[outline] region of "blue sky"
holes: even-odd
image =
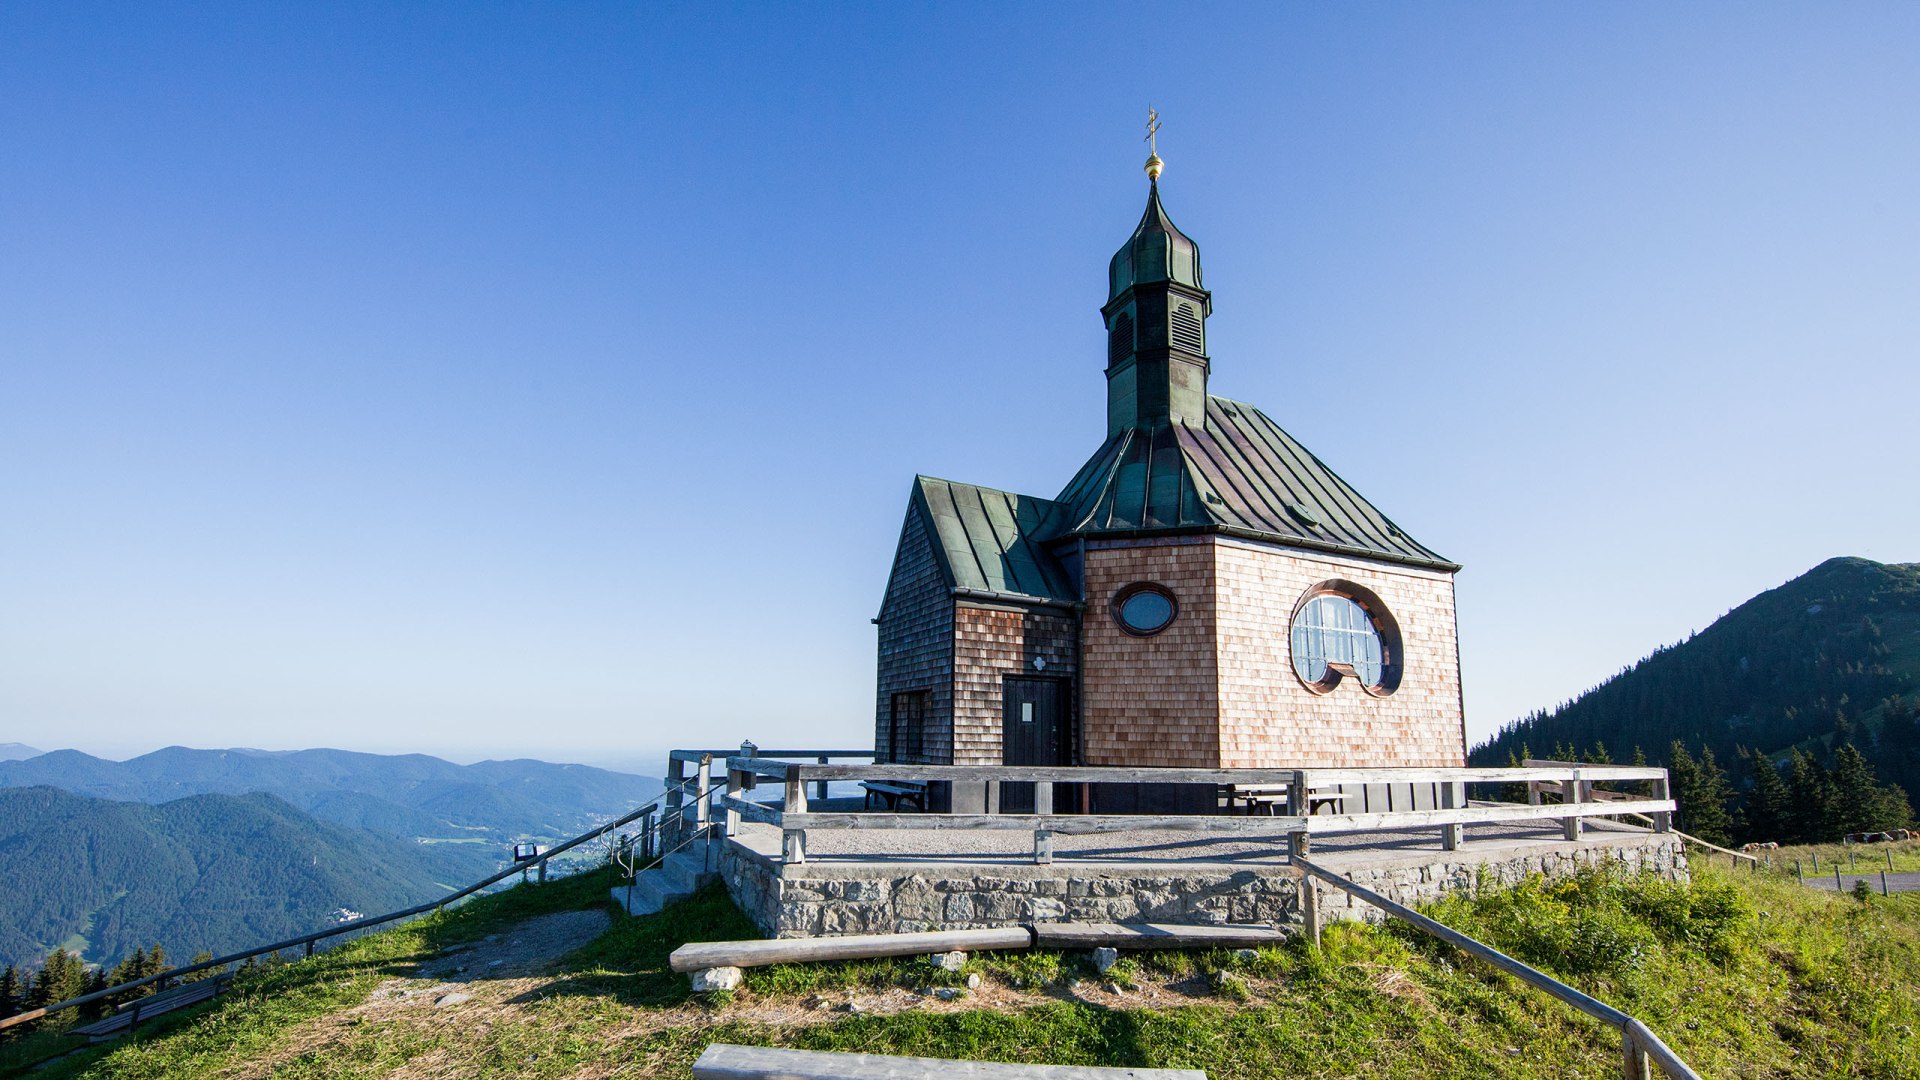
[[[1258,403],[1423,542],[1456,560],[1470,731],[1562,699],[1831,555],[1920,560],[1920,501],[1913,471],[1920,307],[1920,8],[1910,4],[1316,5],[13,5],[0,11],[0,739],[124,756],[171,743],[543,756],[645,767],[665,745],[738,741],[868,744],[875,611],[914,472],[1051,496],[1102,438],[1104,267],[1140,214],[1145,105],[1162,109],[1168,210],[1205,252],[1215,392]]]

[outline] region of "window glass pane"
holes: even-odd
[[[1161,629],[1171,621],[1174,613],[1173,603],[1165,596],[1152,590],[1145,590],[1132,594],[1120,605],[1120,619],[1129,629],[1142,633],[1149,633]]]
[[[1378,631],[1368,613],[1356,601],[1344,596],[1326,594],[1312,598],[1301,610],[1290,634],[1294,669],[1304,681],[1320,683],[1326,678],[1328,664],[1342,664],[1351,670],[1367,686],[1379,686],[1384,676],[1384,652]]]

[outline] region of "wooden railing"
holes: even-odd
[[[780,827],[784,862],[805,863],[807,830],[1001,830],[1033,832],[1035,862],[1052,861],[1052,836],[1144,830],[1186,831],[1224,835],[1298,835],[1302,851],[1312,835],[1439,828],[1443,849],[1453,850],[1463,842],[1463,826],[1550,820],[1561,821],[1566,839],[1579,839],[1584,818],[1636,814],[1651,818],[1655,832],[1669,832],[1675,803],[1668,797],[1666,770],[1635,766],[1554,765],[1531,768],[1239,769],[1016,766],[855,765],[778,760],[778,753],[726,757],[727,789],[721,800],[727,836],[735,834],[742,820]],[[1252,818],[1223,814],[1159,814],[1055,813],[1053,784],[1202,785],[1285,788],[1287,814]],[[1032,813],[812,812],[809,787],[832,781],[1033,784],[1035,807]],[[1439,808],[1378,813],[1310,813],[1314,791],[1368,784],[1433,785],[1439,793]],[[1468,803],[1466,785],[1550,782],[1559,786],[1565,801],[1553,804]],[[1656,797],[1600,801],[1586,797],[1598,780],[1651,782]],[[778,806],[745,797],[763,777],[784,785],[784,799]],[[703,827],[707,821],[705,804],[694,808],[694,821]],[[712,765],[710,756],[700,759],[702,780]]]
[[[1581,1011],[1621,1030],[1623,1041],[1623,1074],[1626,1080],[1646,1080],[1651,1064],[1658,1064],[1667,1075],[1682,1080],[1700,1080],[1699,1076],[1641,1021],[1475,939],[1393,901],[1307,859],[1295,857],[1293,865],[1314,879],[1327,883],[1525,981]]]

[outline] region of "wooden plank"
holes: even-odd
[[[1018,831],[1044,830],[1065,836],[1146,830],[1278,836],[1303,827],[1305,821],[1335,820],[1282,817],[1258,817],[1211,815],[1031,815],[1011,814],[786,813],[781,820],[787,829]]]
[[[1437,783],[1456,782],[1479,783],[1542,780],[1560,781],[1572,778],[1577,768],[1581,780],[1639,780],[1656,779],[1665,775],[1665,770],[1653,767],[1580,765],[1559,767],[1396,768],[1361,769],[1353,768],[1317,768],[1310,770],[1311,784],[1316,787],[1373,783]]]
[[[1291,935],[1268,926],[1248,925],[1207,925],[1091,923],[1037,923],[1032,926],[1036,948],[1083,948],[1110,947],[1124,949],[1208,948],[1257,947],[1285,942]]]
[[[1123,1067],[1064,1066],[968,1061],[742,1046],[715,1042],[707,1047],[691,1068],[695,1080],[939,1080],[944,1077],[970,1080],[1208,1080],[1204,1071]]]
[[[1634,802],[1488,806],[1430,811],[1417,811],[1371,814],[1317,816],[1300,819],[1308,832],[1315,834],[1423,828],[1451,824],[1494,824],[1506,822],[1637,813],[1671,812],[1675,806],[1671,800],[1643,800]]]
[[[803,768],[809,780],[834,780],[1053,781],[1065,783],[1180,783],[1258,785],[1290,785],[1299,771],[1287,769],[1225,769],[980,765],[953,766],[881,764],[795,764],[755,758],[728,757],[727,767],[755,770],[762,775],[784,776],[788,767]],[[1371,784],[1522,782],[1528,780],[1561,781],[1573,778],[1574,766],[1531,768],[1431,768],[1309,769],[1310,787]],[[1628,766],[1578,766],[1582,780],[1649,780],[1664,777],[1664,769]]]
[[[1262,769],[1239,770],[1166,768],[981,765],[950,766],[885,764],[863,765],[826,765],[808,764],[803,767],[809,779],[857,780],[980,781],[1028,782],[1046,780],[1064,783],[1106,782],[1117,783],[1185,783],[1208,784],[1251,783],[1285,784],[1293,774],[1292,770]]]
[[[783,819],[783,813],[780,809],[748,799],[730,794],[725,794],[722,800],[729,813],[743,820],[761,823],[780,825]]]
[[[797,767],[792,763],[768,760],[760,756],[748,757],[735,755],[726,757],[725,764],[728,769],[754,773],[759,776],[785,778],[791,768]],[[807,768],[810,775],[818,772],[823,766],[814,765]],[[829,769],[837,768],[833,766],[825,766]],[[860,766],[846,766],[854,769]]]
[[[777,939],[687,943],[670,955],[670,967],[677,972],[688,972],[720,967],[752,967],[791,962],[809,962],[964,951],[1026,949],[1032,947],[1033,935],[1024,927],[973,929],[917,933],[832,936],[797,939]]]

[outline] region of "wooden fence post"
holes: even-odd
[[[1571,779],[1562,782],[1563,804],[1576,805],[1582,801],[1582,787],[1579,775],[1579,770],[1575,768]],[[1571,841],[1580,839],[1582,822],[1578,816],[1571,816],[1563,819],[1564,838]]]
[[[808,796],[802,768],[795,766],[789,766],[785,780],[785,802],[782,815],[808,814]],[[783,829],[783,861],[792,864],[805,864],[805,837],[803,829]]]
[[[733,806],[731,799],[740,797],[745,788],[746,772],[729,768],[726,791],[729,801],[725,804],[724,817],[724,832],[726,837],[731,838],[736,836],[739,830],[740,814]]]
[[[1317,882],[1306,872],[1300,869],[1297,880],[1298,898],[1307,934],[1317,946],[1321,940],[1322,923]],[[1287,833],[1288,852],[1290,860],[1302,858],[1310,851],[1310,836],[1303,828]],[[1308,805],[1304,784],[1305,772],[1296,771],[1288,794],[1289,816],[1300,816],[1295,809],[1295,798]]]
[[[1294,777],[1286,783],[1286,817],[1308,817],[1309,813],[1313,813],[1313,799],[1308,791],[1308,771],[1304,769],[1294,769]],[[1300,835],[1300,853],[1306,856],[1306,835],[1303,831]],[[1288,847],[1288,851],[1292,851],[1292,847]]]
[[[828,789],[829,781],[823,779],[816,782],[815,798],[819,801],[825,802],[828,797]],[[829,765],[829,759],[825,754],[817,756],[817,763],[821,765]]]
[[[710,822],[710,811],[711,755],[703,755],[697,765],[694,792],[696,801],[694,806],[695,822],[695,836],[703,840],[707,839]]]
[[[1457,782],[1447,782],[1439,785],[1441,806],[1445,809],[1457,809],[1466,807],[1465,784]],[[1458,849],[1462,839],[1463,827],[1457,823],[1442,826],[1442,850],[1452,851]]]
[[[1640,1045],[1638,1040],[1630,1029],[1622,1029],[1624,1055],[1623,1074],[1626,1080],[1653,1080],[1651,1059]]]
[[[664,805],[660,816],[663,834],[660,839],[663,847],[672,846],[683,821],[686,783],[685,762],[676,756],[670,756],[668,774],[665,780]]]

